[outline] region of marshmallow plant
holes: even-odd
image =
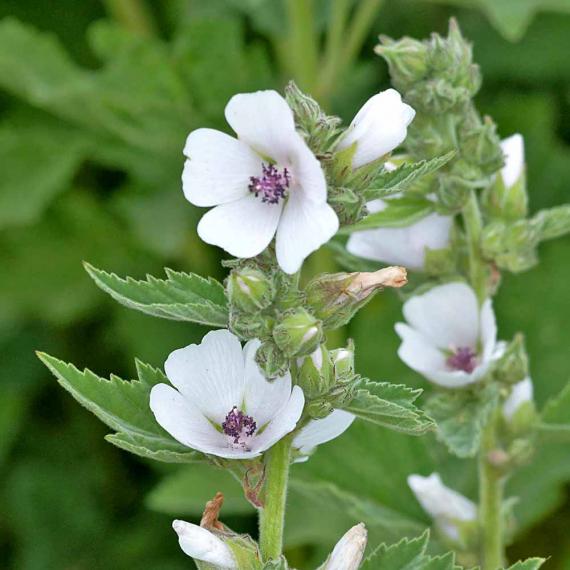
[[[204,127],[190,133],[185,144],[180,203],[206,209],[196,229],[202,239],[234,257],[222,262],[228,273],[223,283],[194,274],[166,269],[166,278],[125,279],[87,264],[86,269],[97,285],[121,304],[154,317],[195,323],[212,328],[201,341],[173,351],[160,369],[137,361],[137,379],[129,382],[112,375],[108,380],[41,353],[40,358],[72,395],[111,428],[107,441],[144,459],[175,463],[203,463],[231,474],[259,516],[259,539],[232,531],[218,519],[223,498],[219,493],[207,504],[200,525],[176,520],[173,525],[182,549],[202,569],[288,569],[282,543],[290,464],[310,462],[318,447],[334,440],[360,420],[415,437],[433,431],[454,455],[479,458],[479,492],[476,502],[444,487],[438,475],[409,477],[410,486],[447,544],[483,570],[505,567],[505,483],[512,471],[528,459],[537,425],[549,419],[534,412],[523,337],[499,343],[492,299],[504,270],[520,271],[535,262],[537,244],[570,230],[570,214],[565,206],[527,217],[522,138],[514,137],[501,145],[491,119],[481,120],[471,100],[481,84],[469,47],[452,21],[448,38],[434,36],[427,42],[383,40],[377,51],[388,60],[394,87],[371,96],[347,128],[291,83],[283,95],[271,90],[237,94],[228,101],[224,115],[235,136]],[[414,273],[414,287],[407,287],[403,322],[398,324],[401,360],[422,377],[429,393],[423,410],[416,406],[421,389],[364,378],[355,371],[354,345],[331,347],[329,332],[345,325],[382,289],[404,287],[408,269]],[[389,546],[380,545],[365,558],[366,528],[357,524],[337,543],[320,570],[412,567],[405,558],[414,550],[414,568],[431,568],[440,562],[426,554],[427,534]],[[327,244],[345,265],[362,256],[376,263],[396,263],[390,267],[307,275],[306,257]],[[387,160],[396,149],[403,151],[395,165]]]

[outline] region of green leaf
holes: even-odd
[[[125,306],[153,316],[180,321],[189,321],[216,327],[226,327],[228,322],[228,310],[223,286],[212,278],[206,279],[194,274],[182,273],[166,269],[167,280],[160,280],[149,275],[145,281],[138,281],[130,277],[123,279],[114,274],[105,272],[85,263],[86,270],[100,288],[111,295],[114,299]]]
[[[34,126],[24,125],[10,125],[0,129],[0,161],[3,165],[0,183],[0,229],[14,225],[28,224],[36,220],[56,195],[68,189],[74,175],[84,157],[87,143],[73,131],[54,124],[39,124]]]
[[[541,414],[541,422],[539,425],[540,430],[546,435],[553,436],[562,436],[570,439],[570,381],[559,394],[547,402],[544,407]]]
[[[98,417],[104,423],[118,433],[106,436],[109,441],[126,450],[141,456],[163,461],[186,462],[195,461],[202,456],[177,442],[157,424],[149,407],[149,396],[151,388],[158,383],[167,382],[166,377],[159,371],[137,360],[138,380],[126,381],[112,375],[107,381],[86,369],[82,372],[72,365],[59,360],[44,353],[37,353],[40,359],[56,377],[60,385],[69,392],[75,399]]]
[[[546,560],[542,558],[534,557],[536,558],[530,558],[524,561],[519,561],[509,567],[507,570],[538,570],[543,564]]]
[[[446,444],[450,451],[460,457],[474,457],[479,448],[483,428],[491,412],[495,407],[498,396],[498,388],[494,385],[490,385],[481,391],[473,391],[469,389],[461,390],[440,392],[429,399],[426,405],[426,412],[436,421],[438,438]]]
[[[359,418],[396,431],[413,435],[422,435],[435,427],[433,421],[420,409],[415,406],[414,402],[423,391],[412,389],[404,385],[398,385],[385,382],[379,383],[364,378],[360,383],[354,398],[344,409],[354,414]]]
[[[382,210],[368,215],[363,219],[355,224],[343,227],[338,234],[348,234],[356,231],[360,231],[384,227],[403,227],[408,226],[420,220],[430,214],[434,208],[434,203],[425,198],[417,197],[403,197],[401,198],[386,200],[386,207]]]
[[[374,199],[387,197],[395,193],[404,192],[410,188],[416,181],[425,176],[434,173],[451,160],[455,154],[455,150],[444,155],[428,160],[423,160],[413,163],[405,163],[394,170],[390,171],[385,170],[379,174],[365,191],[366,201]]]

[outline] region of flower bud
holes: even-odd
[[[526,377],[525,379],[513,385],[511,392],[503,405],[502,411],[503,417],[512,432],[519,434],[527,431],[534,423],[536,419],[536,411],[533,399],[533,386],[530,377]]]
[[[265,341],[258,349],[255,356],[255,360],[266,378],[271,379],[282,376],[288,371],[289,365],[288,359],[278,347],[272,341]]]
[[[328,559],[323,566],[323,570],[356,570],[360,567],[363,557],[367,542],[367,531],[364,523],[359,523],[345,533],[335,546]]]
[[[526,217],[528,206],[528,199],[526,187],[523,138],[519,133],[501,141],[501,148],[505,159],[505,163],[502,169],[495,179],[494,183],[483,192],[482,199],[483,205],[490,216],[511,221]]]
[[[375,272],[324,274],[314,279],[306,286],[305,291],[307,302],[317,317],[323,321],[323,326],[327,329],[337,328],[349,322],[355,313],[370,300],[374,293],[384,287],[403,287],[407,282],[407,274],[404,267],[388,267]]]
[[[179,538],[179,544],[184,553],[198,561],[204,562],[226,570],[238,568],[237,562],[229,546],[222,540],[212,532],[194,524],[179,520],[175,520],[172,525]]]
[[[531,222],[539,229],[540,235],[540,240],[547,240],[557,238],[570,232],[570,205],[567,204],[538,212]]]
[[[503,162],[503,154],[498,136],[496,132],[496,126],[490,118],[486,118],[483,123],[473,128],[469,128],[461,137],[461,152],[467,162],[478,167],[482,176],[490,176],[496,172]]]
[[[397,88],[402,90],[407,88],[412,84],[422,80],[428,72],[427,57],[428,48],[426,44],[420,41],[407,37],[395,41],[385,36],[380,36],[380,45],[376,46],[375,52],[386,60],[388,65],[392,82]]]
[[[267,308],[271,303],[273,299],[273,288],[271,282],[265,274],[258,269],[245,267],[240,269],[234,270],[229,275],[226,285],[227,292],[230,303],[247,312],[255,312]]]
[[[368,100],[359,111],[341,139],[338,146],[340,150],[347,149],[355,144],[355,150],[352,156],[352,168],[357,168],[381,158],[399,146],[407,136],[407,128],[415,116],[415,112],[413,108],[402,102],[401,96],[395,89],[389,89],[375,95]]]
[[[432,473],[428,478],[415,474],[408,476],[408,484],[422,507],[433,519],[437,527],[449,542],[458,546],[464,547],[472,542],[473,535],[476,531],[477,515],[477,508],[474,503],[459,493],[445,486],[438,473]]]
[[[524,337],[522,334],[517,334],[509,344],[505,346],[504,351],[497,362],[494,371],[494,375],[497,380],[509,384],[515,384],[525,379],[528,375],[528,357],[525,346]]]
[[[297,384],[303,389],[306,399],[310,400],[327,392],[334,382],[334,375],[332,361],[328,351],[324,345],[320,345],[309,355],[297,359]]]
[[[314,351],[322,341],[323,335],[321,324],[317,319],[304,308],[299,308],[287,313],[273,329],[273,337],[276,344],[286,356],[290,357],[307,355]]]
[[[354,374],[354,343],[350,340],[347,347],[334,350],[330,352],[331,357],[334,370],[334,375],[336,379],[341,381],[352,378]]]

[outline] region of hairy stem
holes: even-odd
[[[271,448],[266,454],[265,465],[266,469],[265,474],[264,506],[260,512],[260,548],[263,560],[267,561],[278,558],[282,553],[286,498],[292,438],[291,435],[282,439]]]
[[[505,561],[503,539],[504,534],[502,509],[504,480],[502,475],[491,460],[493,451],[496,447],[496,420],[492,418],[484,430],[479,459],[479,521],[481,541],[481,564],[482,570],[496,570],[503,567]]]
[[[143,36],[148,37],[155,35],[156,31],[154,23],[150,12],[144,0],[103,0],[109,14],[120,24],[126,29]]]
[[[480,249],[480,245],[482,226],[482,220],[476,193],[474,190],[470,190],[470,195],[463,209],[463,217],[467,238],[469,253],[469,266],[470,282],[476,293],[481,304],[487,296],[487,275],[486,264],[481,255]]]

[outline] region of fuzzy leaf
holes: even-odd
[[[559,394],[548,401],[544,407],[541,414],[541,422],[539,426],[541,431],[546,435],[555,437],[562,436],[570,438],[570,381]]]
[[[386,200],[387,207],[381,211],[369,214],[363,219],[355,224],[346,226],[339,231],[339,234],[344,234],[383,227],[403,227],[408,226],[420,220],[430,214],[434,208],[434,203],[424,197],[403,197],[401,198]]]
[[[423,411],[415,406],[414,402],[421,393],[421,390],[414,390],[404,385],[398,385],[385,382],[379,383],[364,378],[359,385],[355,397],[344,409],[362,419],[393,430],[414,435],[421,435],[434,428],[434,423]]]
[[[450,161],[456,153],[453,151],[444,155],[428,160],[423,160],[413,163],[405,163],[394,170],[390,171],[385,170],[377,176],[365,192],[366,201],[378,198],[383,198],[393,194],[406,191],[414,183],[422,177],[433,173]]]
[[[181,273],[166,268],[167,280],[158,279],[149,275],[146,280],[138,281],[130,277],[123,279],[112,273],[108,273],[85,263],[85,268],[98,286],[123,305],[150,315],[173,320],[188,321],[216,327],[226,327],[228,320],[228,311],[223,286],[212,278],[206,279],[195,274]]]
[[[530,558],[523,561],[519,561],[509,567],[507,570],[538,570],[542,566],[546,559],[536,557],[534,558]]]
[[[107,440],[121,448],[144,457],[171,462],[190,462],[202,457],[176,441],[156,423],[149,405],[149,392],[155,384],[168,381],[161,372],[141,362],[137,362],[138,380],[126,381],[112,375],[107,381],[86,369],[82,372],[72,365],[59,360],[44,353],[38,353],[38,357],[56,377],[60,385],[69,392],[81,404],[96,415],[104,423],[118,433],[107,436]]]
[[[483,390],[476,392],[469,390],[459,390],[451,392],[440,392],[429,399],[426,405],[426,412],[436,421],[438,438],[446,444],[450,451],[460,457],[473,457],[479,449],[483,426],[495,405],[499,393],[493,384]]]

